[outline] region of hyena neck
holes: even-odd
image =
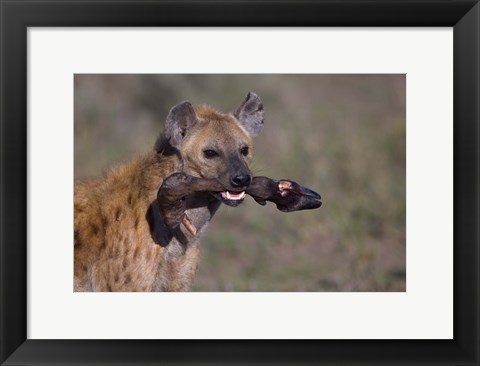
[[[187,203],[187,215],[191,222],[195,227],[197,231],[197,235],[193,238],[182,226],[177,230],[171,230],[167,228],[161,219],[159,212],[157,200],[157,193],[164,179],[174,173],[183,171],[183,164],[181,158],[176,154],[171,154],[154,151],[140,159],[136,164],[137,170],[135,187],[136,186],[143,205],[150,228],[151,234],[155,242],[163,246],[168,245],[173,237],[182,237],[183,244],[186,244],[192,240],[198,238],[203,230],[205,229],[220,205],[219,201],[209,193],[201,192],[195,193],[186,197]]]
[[[154,152],[152,152],[141,159],[139,163],[138,172],[138,179],[137,186],[142,195],[149,199],[156,198],[159,189],[165,178],[174,173],[182,170],[183,165],[180,159],[174,155],[165,155]]]

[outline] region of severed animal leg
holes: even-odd
[[[246,192],[254,198],[260,205],[265,205],[267,200],[276,204],[277,208],[281,211],[286,212],[290,212],[302,210],[319,208],[322,204],[320,195],[314,191],[299,184],[293,181],[285,179],[279,180],[273,180],[267,177],[258,176],[260,177],[253,177],[252,181]]]
[[[185,197],[195,192],[221,192],[225,190],[222,184],[216,179],[199,178],[190,176],[183,173],[175,173],[165,179],[157,194],[157,198],[161,215],[166,225],[172,228],[177,228],[182,222],[185,227],[192,235],[196,235],[196,229],[186,214],[186,204]],[[250,195],[260,204],[265,205],[267,200],[275,203],[277,207],[280,211],[287,212],[318,208],[322,205],[321,198],[319,194],[293,181],[285,179],[279,180],[274,180],[267,177],[253,177],[251,183],[245,192]]]

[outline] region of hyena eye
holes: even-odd
[[[246,146],[241,149],[241,154],[245,156],[247,156],[249,152],[249,148]]]
[[[204,156],[207,158],[213,158],[218,156],[219,155],[216,151],[209,149],[207,149],[203,151]]]

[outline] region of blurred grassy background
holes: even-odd
[[[170,108],[181,100],[188,100],[194,104],[207,103],[222,111],[232,111],[241,103],[249,91],[255,91],[263,100],[266,115],[265,128],[255,141],[254,174],[277,178],[290,178],[322,194],[323,205],[320,209],[285,214],[277,210],[272,203],[262,208],[249,197],[239,208],[221,207],[202,240],[202,257],[194,291],[406,291],[406,239],[405,226],[406,204],[406,104],[405,75],[231,75],[75,75],[75,178],[100,175],[106,167],[150,150],[163,127],[163,122]]]

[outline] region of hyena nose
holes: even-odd
[[[239,174],[241,175],[232,176],[230,180],[233,187],[244,187],[249,185],[252,179],[251,175],[249,174]]]

